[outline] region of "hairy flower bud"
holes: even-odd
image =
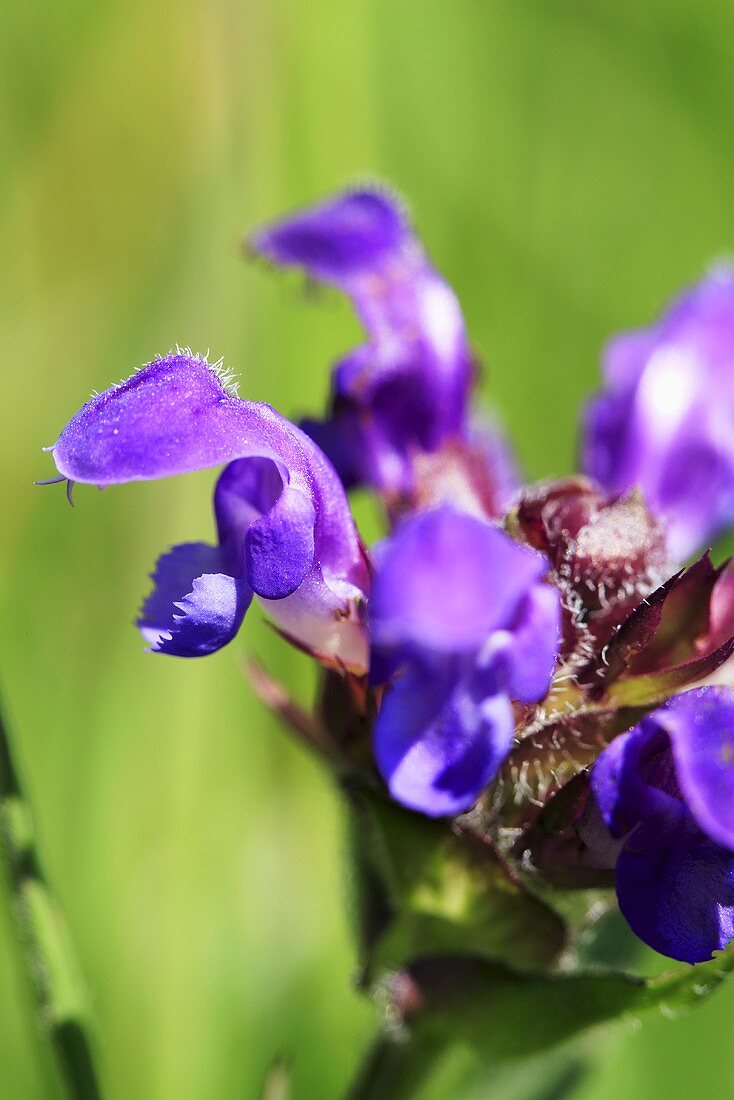
[[[565,620],[564,624],[565,656],[571,659],[598,650],[637,604],[669,574],[663,529],[637,492],[622,496],[605,494],[592,482],[582,477],[530,486],[521,494],[511,517],[510,526],[531,545],[547,555],[554,567],[553,579],[564,595]]]

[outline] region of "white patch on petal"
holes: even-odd
[[[450,360],[460,352],[464,332],[462,315],[457,300],[451,291],[440,283],[431,279],[425,281],[418,294],[419,326],[435,349],[438,356],[443,360]]]
[[[681,426],[701,392],[704,371],[699,359],[691,349],[664,345],[651,356],[642,376],[638,394],[638,403],[645,411],[649,431],[654,432],[658,443],[670,438]]]

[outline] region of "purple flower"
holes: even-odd
[[[460,308],[455,295],[430,264],[398,202],[380,190],[365,190],[344,194],[278,222],[254,234],[250,242],[252,249],[276,264],[301,267],[316,280],[332,284],[351,297],[369,339],[339,363],[334,371],[332,411],[327,422],[307,422],[303,425],[333,461],[346,486],[369,483],[384,491],[405,491],[411,485],[411,455],[434,450],[464,431],[472,372],[472,362]]]
[[[211,365],[185,353],[152,362],[126,381],[91,399],[64,429],[52,450],[59,472],[68,479],[102,486],[165,477],[227,463],[217,483],[214,502],[219,545],[193,543],[177,546],[159,559],[154,576],[155,587],[142,608],[139,626],[152,650],[182,656],[199,656],[218,649],[234,638],[254,593],[281,631],[322,659],[363,673],[366,666],[366,643],[361,611],[368,585],[366,562],[345,495],[334,469],[312,440],[269,406],[238,399]]]
[[[605,388],[587,407],[582,448],[582,468],[612,492],[639,486],[649,506],[667,521],[669,547],[673,557],[681,562],[734,520],[734,269],[718,268],[676,301],[653,327],[624,334],[610,343],[605,356]]]
[[[518,544],[497,527],[447,506],[407,518],[378,550],[370,607],[373,682],[383,682],[399,674],[384,696],[375,731],[375,756],[393,797],[412,808],[432,816],[454,815],[469,808],[492,778],[511,747],[515,727],[511,700],[534,703],[547,693],[561,632],[559,591],[541,582],[550,565],[543,556]]]
[[[620,909],[633,930],[642,940],[662,954],[691,963],[704,961],[734,938],[734,693],[722,688],[706,687],[680,694],[616,740],[603,752],[592,771],[591,786],[606,826],[617,841],[616,888]]]

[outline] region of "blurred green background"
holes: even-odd
[[[0,20],[3,85],[0,156],[3,512],[1,688],[38,820],[43,856],[66,911],[101,1022],[109,1095],[114,1100],[224,1100],[256,1097],[267,1065],[282,1052],[293,1066],[297,1098],[338,1098],[374,1025],[373,1009],[354,994],[339,807],[327,781],[255,701],[241,674],[241,654],[253,648],[304,698],[313,690],[311,669],[252,614],[235,646],[204,662],[147,657],[131,624],[156,555],[171,542],[209,536],[211,474],[106,492],[79,491],[73,513],[58,489],[33,489],[32,481],[53,471],[41,451],[85,398],[177,342],[219,356],[240,373],[242,395],[269,400],[290,416],[323,407],[330,363],[359,338],[347,304],[329,296],[313,304],[293,282],[240,259],[238,237],[247,227],[354,180],[379,176],[405,193],[432,256],[460,294],[471,335],[489,367],[484,393],[499,407],[532,477],[571,470],[578,405],[597,377],[599,350],[608,333],[646,321],[670,293],[734,243],[734,5],[728,0],[139,0],[6,0]],[[734,1093],[734,985],[687,1019],[609,1033],[599,1042],[599,1068],[578,1094],[584,1100],[731,1097]],[[3,904],[0,919],[0,1097],[5,1100],[51,1096],[37,1068],[35,1031]]]

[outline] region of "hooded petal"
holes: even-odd
[[[375,753],[378,766],[394,799],[411,808],[433,817],[457,815],[470,808],[496,773],[512,744],[514,723],[511,705],[502,692],[487,694],[485,680],[479,685],[458,671],[456,663],[450,659],[429,665],[416,662],[408,665],[384,698],[375,729]]]
[[[181,354],[152,362],[126,381],[91,399],[65,427],[52,451],[59,472],[71,480],[103,486],[131,481],[161,478],[221,465],[247,456],[272,460],[280,471],[283,482],[311,497],[315,507],[314,536],[322,562],[364,572],[357,534],[341,484],[329,463],[308,436],[267,405],[239,399],[227,390],[219,374],[207,362]]]
[[[341,286],[344,281],[380,267],[410,240],[410,232],[404,214],[397,204],[382,192],[365,190],[346,194],[307,209],[254,233],[250,238],[250,246],[274,264],[304,267],[315,279]]]
[[[616,338],[605,355],[605,389],[590,402],[585,419],[582,452],[582,467],[610,491],[621,491],[638,485],[651,509],[666,520],[670,555],[682,562],[734,519],[734,269],[718,268],[674,303],[652,328]]]
[[[334,370],[334,405],[328,427],[307,422],[347,483],[370,482],[387,489],[405,489],[410,481],[410,451],[437,449],[446,438],[463,431],[472,369],[461,312],[454,294],[429,263],[400,205],[384,192],[365,190],[336,197],[256,232],[250,242],[253,249],[276,264],[301,266],[312,277],[335,285],[351,297],[368,334],[368,343],[347,356]]]
[[[159,558],[153,575],[154,589],[146,600],[140,614],[138,625],[151,650],[181,657],[191,657],[207,655],[221,648],[233,639],[239,628],[253,595],[245,582],[225,573],[219,548],[200,543],[178,545]]]

